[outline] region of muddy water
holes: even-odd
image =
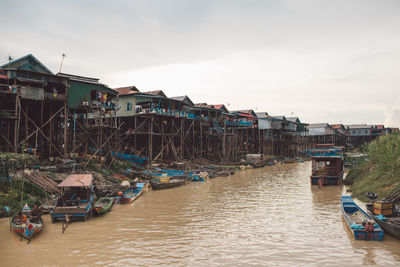
[[[132,204],[116,206],[111,213],[99,218],[94,218],[84,223],[78,222],[74,223],[62,234],[60,224],[51,224],[48,215],[45,219],[47,223],[45,231],[29,244],[19,241],[19,237],[9,231],[7,219],[0,219],[0,265],[60,266],[95,265],[118,266],[130,265],[149,266],[165,265],[172,266],[209,266],[290,265],[294,266],[307,265],[325,266],[330,265],[400,265],[400,241],[386,235],[383,242],[355,241],[346,227],[340,213],[339,199],[344,189],[338,187],[314,188],[309,185],[310,162],[298,164],[290,164],[238,172],[232,177],[216,178],[204,183],[190,183],[183,187],[158,191],[149,191]]]

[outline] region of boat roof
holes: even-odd
[[[62,181],[58,186],[59,187],[87,187],[91,185],[92,183],[93,178],[92,174],[71,174]]]
[[[328,149],[311,149],[310,148],[309,153],[312,157],[313,158],[343,158],[343,150],[334,148],[330,148]]]

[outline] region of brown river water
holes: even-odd
[[[341,265],[354,266],[361,265],[400,266],[400,241],[385,234],[384,242],[355,241],[340,214],[340,196],[345,190],[340,187],[326,187],[320,189],[309,184],[311,162],[282,165],[236,172],[233,176],[215,178],[203,183],[190,183],[182,187],[157,191],[149,191],[132,204],[115,206],[109,214],[83,222],[73,222],[63,235],[61,231],[61,223],[51,224],[49,216],[44,216],[47,224],[43,233],[35,237],[29,245],[26,241],[21,241],[17,235],[9,231],[8,219],[0,219],[0,266],[90,266],[94,265],[117,266],[274,266],[337,266]]]

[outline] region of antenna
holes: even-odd
[[[59,73],[61,73],[62,65],[63,65],[63,61],[66,56],[64,52],[62,55],[61,65],[60,66]]]

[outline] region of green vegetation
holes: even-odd
[[[23,183],[21,179],[16,179],[17,170],[22,170],[25,168],[31,168],[38,165],[39,163],[38,157],[26,154],[4,153],[0,153],[0,217],[7,216],[4,206],[10,207],[12,214],[16,212],[21,208],[20,206],[26,203],[30,205],[36,204],[40,204],[47,194],[42,189],[25,179]],[[20,202],[22,198],[23,203]],[[21,194],[23,195],[21,199]]]
[[[391,134],[393,135],[382,136],[363,147],[363,152],[368,155],[369,160],[361,162],[357,166],[352,167],[346,178],[346,184],[351,185],[351,190],[354,196],[366,202],[365,192],[376,192],[381,199],[400,188],[400,134]]]

